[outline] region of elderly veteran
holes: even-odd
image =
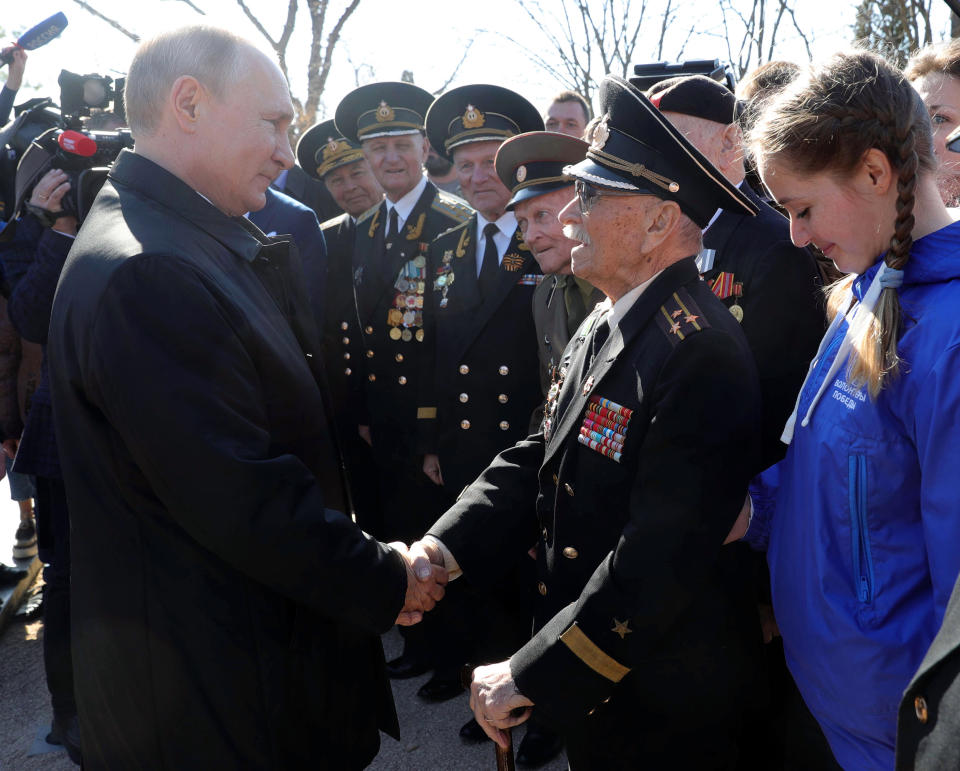
[[[575,195],[573,180],[562,175],[563,166],[579,163],[584,157],[589,144],[579,139],[549,131],[527,133],[507,140],[499,149],[496,158],[496,170],[503,184],[511,189],[512,196],[506,208],[515,212],[519,229],[546,277],[533,291],[532,307],[539,356],[542,397],[547,397],[553,373],[568,342],[589,312],[604,299],[603,293],[584,279],[573,275],[570,252],[577,242],[564,235],[558,214]],[[531,422],[532,433],[536,433],[543,411],[538,407]]]
[[[443,592],[416,577],[404,552],[371,539],[345,516],[348,494],[335,454],[316,336],[303,288],[295,245],[283,238],[268,238],[240,214],[263,207],[269,183],[294,161],[287,132],[294,113],[285,79],[275,61],[225,30],[188,26],[143,42],[130,65],[125,100],[136,151],[120,153],[68,256],[53,305],[48,349],[59,454],[71,512],[73,650],[85,767],[93,769],[358,768],[370,762],[379,747],[379,728],[396,736],[398,728],[379,637],[398,619],[414,622]]]
[[[311,127],[300,139],[296,151],[299,165],[309,174],[323,183],[344,213],[323,223],[321,227],[327,250],[326,274],[322,283],[307,271],[307,292],[313,300],[319,286],[323,291],[321,303],[313,302],[315,316],[322,335],[322,348],[331,397],[333,418],[337,426],[341,452],[350,480],[355,520],[368,532],[376,533],[382,530],[381,511],[376,486],[369,484],[367,478],[372,462],[371,449],[358,434],[357,423],[350,409],[350,395],[362,387],[356,362],[361,352],[359,329],[354,298],[352,257],[358,217],[382,201],[383,189],[373,175],[358,143],[346,139],[336,129],[332,119]]]
[[[534,714],[563,733],[571,769],[735,768],[736,738],[756,646],[756,619],[748,588],[728,578],[722,544],[743,503],[743,493],[759,452],[758,386],[755,367],[738,323],[700,278],[695,261],[702,230],[719,206],[752,214],[756,208],[697,151],[640,92],[620,78],[607,76],[600,87],[601,121],[585,159],[565,171],[576,180],[577,198],[559,214],[570,236],[581,243],[571,251],[574,271],[605,292],[609,299],[590,314],[564,353],[553,385],[542,432],[502,452],[412,550],[483,586],[493,586],[538,540],[536,635],[507,660],[475,670],[470,702],[480,725],[503,746],[506,729]]]
[[[425,177],[423,166],[428,150],[423,119],[434,98],[428,91],[405,82],[381,82],[364,85],[347,94],[337,107],[334,124],[348,141],[357,142],[387,198],[357,218],[352,266],[358,329],[343,331],[343,345],[357,346],[349,367],[360,379],[348,411],[355,425],[372,447],[374,482],[384,508],[374,534],[389,540],[414,538],[445,506],[441,491],[422,473],[423,453],[417,442],[420,422],[432,419],[437,411],[430,389],[424,384],[422,374],[430,368],[424,361],[429,354],[425,320],[428,315],[427,247],[437,235],[467,220],[472,211],[459,199],[440,190]],[[405,630],[404,653],[387,663],[388,674],[395,678],[409,678],[427,671],[433,662],[423,629]]]

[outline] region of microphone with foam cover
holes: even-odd
[[[92,157],[98,150],[97,142],[86,135],[80,132],[73,130],[66,130],[60,134],[57,141],[60,148],[66,152],[83,157]]]

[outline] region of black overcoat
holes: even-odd
[[[586,747],[596,767],[709,768],[729,766],[736,752],[731,743],[749,679],[750,653],[759,643],[749,584],[726,561],[735,554],[720,545],[740,510],[759,447],[758,387],[754,365],[738,324],[699,277],[692,257],[668,267],[648,286],[602,345],[594,335],[602,305],[589,316],[568,345],[561,362],[562,386],[552,397],[543,432],[506,449],[429,531],[446,545],[475,586],[493,585],[539,539],[536,633],[509,661],[520,691],[534,701],[539,718],[558,727],[581,751]],[[602,416],[607,408],[620,447],[590,438],[589,412]]]
[[[377,634],[389,629],[404,601],[405,571],[399,554],[365,535],[337,509],[345,499],[322,395],[317,339],[291,244],[266,237],[246,220],[228,218],[174,176],[140,155],[122,152],[67,258],[54,303],[48,344],[55,419],[72,523],[72,608],[76,693],[87,769],[359,768],[377,751],[378,727],[396,734],[397,724]]]

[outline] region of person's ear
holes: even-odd
[[[169,95],[168,104],[179,127],[184,133],[195,133],[197,129],[198,117],[204,102],[209,98],[208,94],[196,78],[189,76],[181,76],[174,82]]]
[[[741,126],[738,122],[734,122],[726,126],[721,136],[720,151],[720,156],[721,164],[719,170],[725,174],[734,164],[743,160],[743,135]]]
[[[865,190],[877,195],[885,195],[896,180],[895,174],[889,159],[885,153],[874,147],[865,152],[860,163],[858,178]]]

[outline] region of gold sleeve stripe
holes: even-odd
[[[570,650],[576,656],[597,673],[611,681],[617,683],[630,672],[629,668],[624,666],[608,655],[585,635],[575,622],[559,638]]]
[[[417,411],[417,419],[436,419],[437,415],[437,407],[419,407]]]

